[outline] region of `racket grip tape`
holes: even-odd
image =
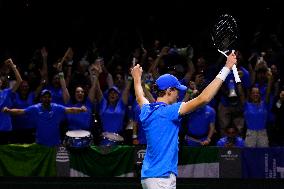
[[[241,81],[241,79],[240,79],[236,65],[233,65],[232,69],[233,71],[233,73],[235,80],[236,83],[240,83]]]

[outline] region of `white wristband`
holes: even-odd
[[[230,72],[230,69],[226,67],[223,67],[221,71],[220,71],[216,77],[217,78],[222,79],[220,80],[225,81],[226,78]]]

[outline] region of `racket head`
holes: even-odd
[[[228,14],[223,14],[219,16],[215,22],[212,28],[211,35],[211,39],[213,43],[214,47],[221,51],[225,52],[233,48],[236,43],[236,42],[239,37],[239,32],[238,25],[236,20],[232,15]]]

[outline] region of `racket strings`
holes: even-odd
[[[237,26],[236,22],[233,17],[231,17],[227,15],[221,17],[214,27],[212,39],[214,44],[218,49],[223,50],[227,49],[237,38]]]

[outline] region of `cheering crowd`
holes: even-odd
[[[177,77],[181,84],[188,88],[184,91],[180,91],[178,101],[185,102],[198,96],[211,81],[225,63],[225,57],[221,54],[215,53],[217,58],[213,59],[205,53],[195,51],[194,47],[190,45],[182,48],[165,45],[160,40],[155,40],[149,47],[137,46],[125,55],[119,53],[121,51],[114,52],[111,58],[105,58],[101,50],[96,47],[87,50],[83,53],[79,53],[76,48],[68,47],[59,56],[51,55],[54,51],[45,47],[36,49],[28,64],[14,61],[13,57],[9,57],[0,63],[0,110],[0,144],[21,143],[36,143],[48,146],[57,146],[65,143],[66,132],[82,130],[88,131],[92,137],[92,145],[111,145],[111,143],[130,145],[146,145],[146,140],[140,117],[140,108],[135,97],[132,77],[130,71],[133,66],[138,64],[143,67],[142,80],[142,87],[148,102],[155,102],[157,95],[153,87],[157,78],[163,74],[169,73]],[[233,73],[229,73],[221,88],[214,98],[207,104],[184,116],[179,134],[180,144],[191,146],[221,146],[256,147],[283,146],[284,142],[283,110],[284,96],[284,86],[280,68],[283,63],[284,52],[282,45],[279,41],[272,40],[259,48],[252,48],[248,50],[236,49],[237,67],[241,83],[235,84]]]

